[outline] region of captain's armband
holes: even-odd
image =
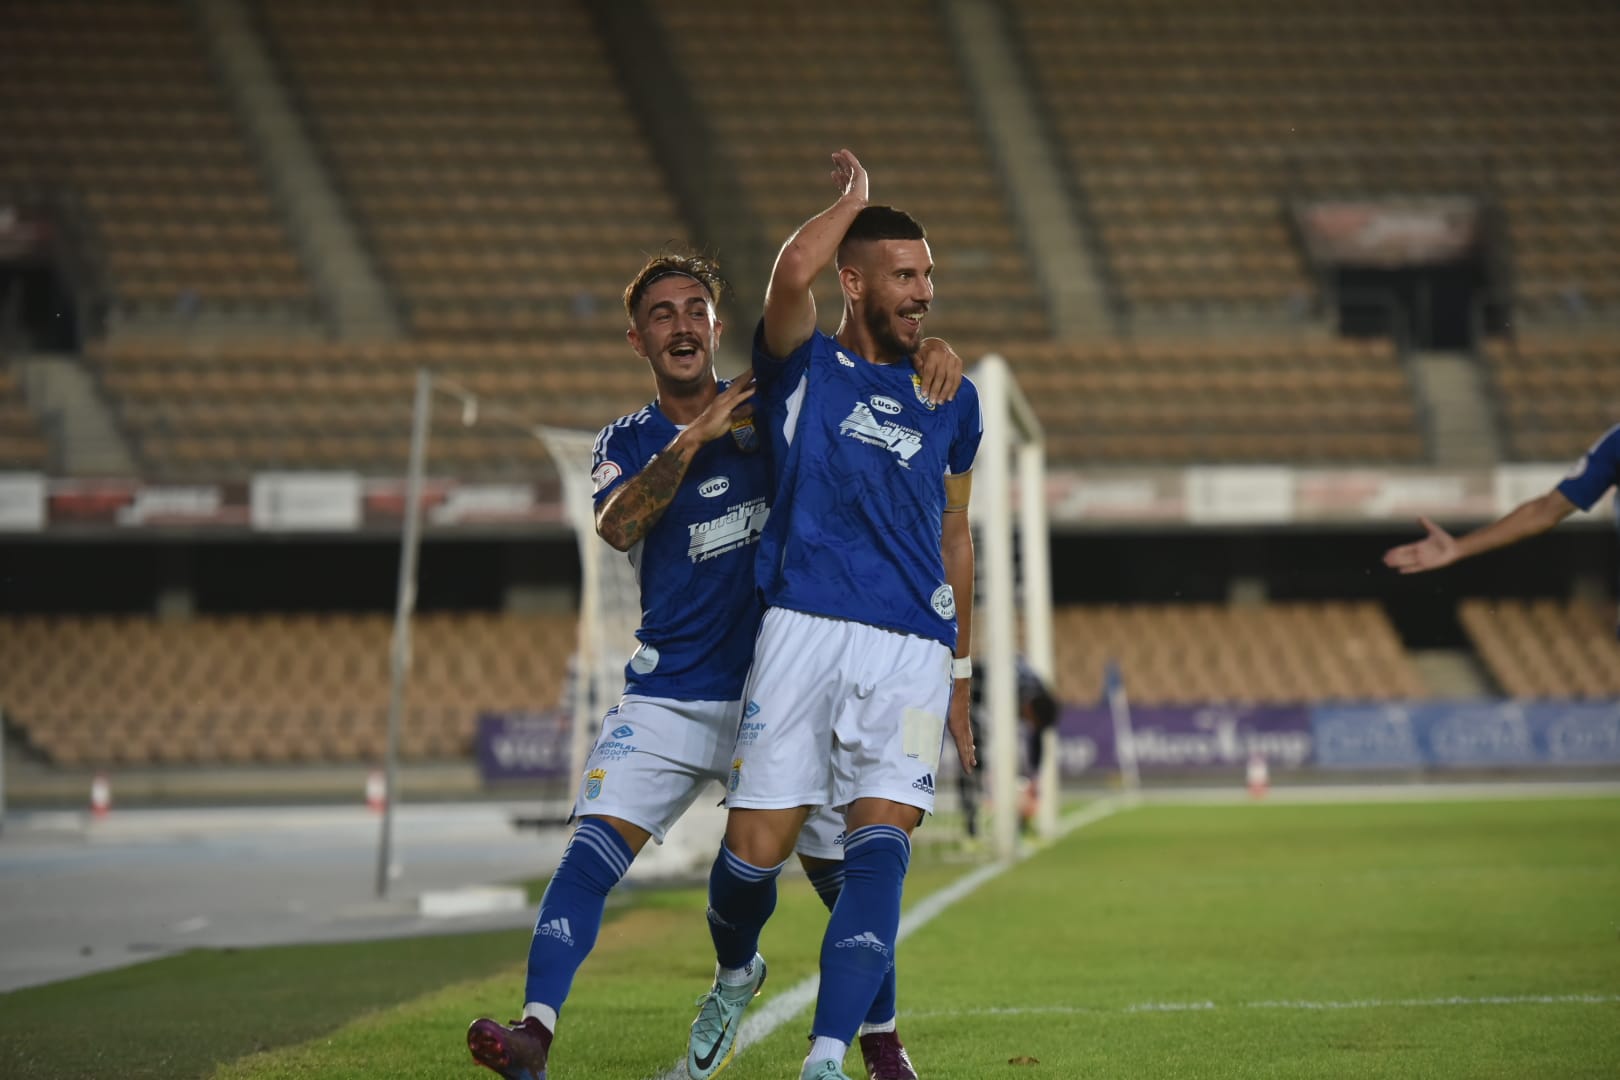
[[[946,500],[945,511],[949,513],[957,513],[966,511],[969,505],[972,483],[972,475],[970,471],[962,474],[947,474],[944,478]]]

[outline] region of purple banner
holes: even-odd
[[[1140,770],[1206,768],[1241,769],[1256,750],[1272,765],[1294,767],[1311,761],[1313,744],[1309,710],[1302,705],[1274,706],[1209,705],[1132,707],[1130,713],[1137,761]],[[1110,770],[1118,768],[1113,717],[1107,704],[1065,708],[1059,720],[1060,766],[1065,777],[1076,777],[1094,770]]]
[[[569,766],[571,716],[559,711],[540,713],[483,713],[478,717],[475,750],[481,776],[485,782],[523,780],[551,780],[568,773]]]

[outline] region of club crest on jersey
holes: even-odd
[[[698,489],[699,494],[705,498],[713,498],[723,494],[730,488],[729,478],[722,476],[718,476],[710,479],[701,484]]]
[[[935,410],[937,407],[935,403],[929,400],[924,390],[920,376],[916,374],[911,374],[911,380],[916,400],[927,409],[931,411]]]
[[[595,800],[601,795],[604,781],[606,776],[606,770],[598,768],[589,771],[586,776],[585,783],[585,796],[588,801]]]
[[[592,472],[593,493],[600,492],[610,484],[622,474],[622,470],[615,462],[605,461]]]
[[[941,618],[947,620],[954,618],[956,613],[956,607],[954,599],[954,591],[949,583],[941,585],[931,596],[931,605],[936,614]]]
[[[656,647],[643,643],[632,656],[629,663],[631,669],[635,674],[645,675],[650,673],[657,667],[661,657]]]
[[[730,430],[734,441],[740,450],[749,453],[757,452],[759,443],[757,430],[752,415],[733,419]]]

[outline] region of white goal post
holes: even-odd
[[[1016,852],[1019,825],[1018,802],[1019,720],[1017,658],[1020,652],[1037,675],[1056,693],[1044,434],[1038,418],[1004,358],[991,353],[969,372],[981,399],[984,433],[974,470],[974,489],[969,511],[976,535],[976,581],[972,647],[976,664],[984,666],[984,710],[989,744],[985,753],[993,809],[991,834],[994,852],[1005,859]],[[1056,730],[1046,733],[1039,777],[1037,827],[1042,836],[1055,834],[1060,796]]]

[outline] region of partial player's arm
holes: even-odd
[[[967,510],[970,498],[972,478],[969,473],[946,475],[946,509],[943,516],[942,551],[946,579],[955,596],[957,626],[956,659],[968,658],[971,654],[975,556]],[[971,727],[971,677],[954,678],[948,716],[948,728],[957,747],[963,770],[971,773],[978,763]]]
[[[764,341],[769,354],[779,359],[786,358],[815,333],[816,307],[811,288],[816,277],[833,261],[842,239],[868,199],[868,179],[865,170],[849,150],[841,150],[833,155],[832,179],[840,194],[837,201],[798,229],[779,252],[767,290],[764,312]]]
[[[722,391],[697,419],[682,431],[641,470],[622,483],[597,505],[595,518],[597,533],[616,550],[627,551],[654,527],[670,504],[699,449],[711,441],[729,433],[733,417],[745,414],[748,401],[754,394],[753,376],[747,373]]]
[[[1440,568],[1485,552],[1510,545],[1550,530],[1575,510],[1575,505],[1557,489],[1525,502],[1497,521],[1456,538],[1425,516],[1418,519],[1428,535],[1422,540],[1390,549],[1384,556],[1384,564],[1404,574],[1418,573]]]
[[[1427,518],[1419,518],[1428,534],[1423,540],[1391,549],[1383,556],[1385,564],[1406,574],[1433,570],[1482,553],[1507,546],[1552,529],[1577,509],[1589,510],[1608,489],[1620,482],[1620,424],[1598,439],[1565,478],[1550,492],[1522,504],[1500,519],[1456,539]]]

